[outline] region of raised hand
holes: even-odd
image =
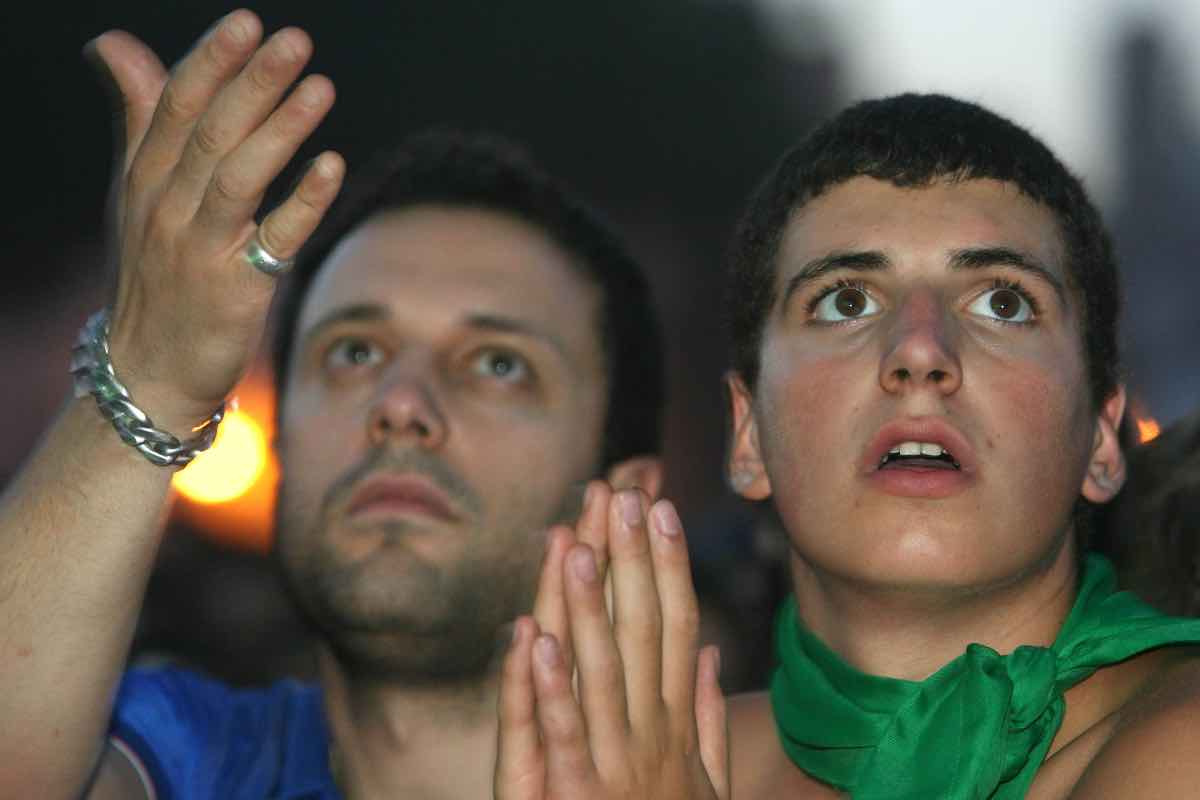
[[[499,704],[500,730],[495,785],[496,800],[546,800],[602,798],[729,798],[729,779],[724,701],[718,685],[718,653],[711,647],[698,652],[699,616],[682,528],[670,502],[659,501],[646,513],[647,499],[637,489],[614,494],[599,484],[591,485],[577,532],[561,527],[550,536],[534,617],[519,618],[504,666]],[[612,618],[605,607],[603,558],[607,557],[611,573]],[[577,691],[573,691],[571,663],[578,673]]]
[[[240,10],[220,19],[168,76],[161,63],[145,45],[126,32],[110,31],[88,45],[90,56],[110,74],[120,97],[124,152],[116,164],[114,210],[119,268],[118,290],[111,324],[110,347],[116,372],[159,427],[181,431],[205,419],[220,404],[247,366],[261,337],[276,280],[249,265],[244,250],[254,235],[272,257],[290,259],[308,238],[336,195],[345,169],[340,156],[327,152],[316,159],[284,202],[256,225],[255,216],[266,190],[332,106],[335,91],[329,79],[311,74],[292,88],[312,53],[311,40],[301,29],[282,29],[262,43],[262,24],[252,12]]]

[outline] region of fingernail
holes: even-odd
[[[619,510],[622,520],[628,527],[636,527],[642,522],[642,512],[640,500],[635,492],[631,491],[624,491],[618,496]]]
[[[521,639],[521,630],[520,619],[514,621],[512,631],[511,644],[514,648]]]
[[[658,529],[664,536],[673,538],[678,537],[682,529],[681,523],[673,505],[668,501],[659,501],[652,510],[654,514]]]
[[[595,500],[595,488],[592,483],[588,483],[585,488],[582,505],[582,511],[585,513],[590,510]]]
[[[337,172],[336,161],[332,158],[326,158],[323,154],[313,159],[313,168],[323,177],[327,179],[335,177]]]
[[[595,561],[589,548],[580,548],[571,553],[571,565],[574,572],[579,579],[586,583],[594,583],[597,577],[597,571]]]
[[[715,677],[719,678],[721,673],[721,652],[719,647],[714,646],[714,663]]]
[[[540,637],[535,644],[536,656],[541,663],[548,667],[556,667],[560,662],[558,647],[556,642],[552,636],[545,635]]]

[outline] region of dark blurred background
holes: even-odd
[[[336,108],[297,161],[332,147],[354,166],[406,134],[431,124],[490,129],[515,137],[617,225],[650,268],[669,341],[671,404],[667,419],[668,495],[678,501],[696,548],[697,575],[716,637],[736,640],[746,659],[731,667],[727,648],[725,681],[731,689],[762,683],[770,609],[783,585],[776,563],[782,548],[769,525],[732,500],[722,480],[724,414],[719,379],[726,363],[720,304],[723,253],[743,198],[774,159],[812,124],[858,96],[906,89],[945,89],[990,104],[1043,134],[1095,189],[1114,231],[1126,273],[1129,307],[1125,339],[1138,415],[1166,425],[1200,404],[1200,225],[1200,129],[1195,112],[1196,62],[1170,36],[1175,23],[1196,24],[1188,2],[1152,4],[1153,14],[1116,14],[1108,26],[1095,25],[1094,14],[1122,3],[1069,3],[1092,24],[1030,33],[1057,55],[1086,51],[1093,62],[1038,66],[1036,46],[1023,50],[981,13],[975,40],[965,43],[981,70],[977,90],[969,72],[935,65],[945,3],[884,3],[891,18],[862,3],[708,0],[461,2],[272,2],[252,4],[270,30],[289,23],[305,27],[317,42],[311,69],[332,76],[340,92]],[[66,359],[72,339],[87,313],[107,301],[108,279],[101,220],[112,146],[106,97],[79,54],[84,42],[108,28],[121,27],[145,39],[168,64],[179,58],[201,32],[232,5],[133,1],[103,4],[29,4],[0,11],[0,52],[5,74],[3,239],[8,265],[0,279],[0,373],[9,377],[0,422],[0,488],[13,475],[68,391]],[[240,684],[308,669],[301,635],[263,554],[262,514],[252,520],[180,500],[170,523],[136,644],[137,656],[180,658]],[[1068,93],[1046,100],[1067,123],[1051,122],[1030,99],[1043,84]],[[1088,97],[1073,95],[1061,72],[1092,72]],[[885,83],[873,82],[871,64],[891,55]],[[1075,101],[1088,111],[1082,127],[1066,128]],[[1099,156],[1073,144],[1104,142]],[[906,39],[915,33],[927,36],[924,50]],[[1083,50],[1069,36],[1090,36]]]

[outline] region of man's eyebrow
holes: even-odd
[[[511,317],[484,313],[471,313],[466,316],[465,322],[468,327],[486,331],[514,334],[530,337],[546,343],[559,353],[566,362],[573,365],[575,361],[570,354],[565,343],[556,335],[526,321]]]
[[[346,306],[336,309],[320,319],[309,328],[303,335],[302,340],[306,343],[316,338],[326,329],[335,325],[348,322],[374,322],[388,319],[391,315],[387,307],[381,304],[361,303]]]
[[[1040,278],[1054,289],[1062,306],[1067,306],[1067,293],[1062,280],[1036,258],[1024,252],[1004,247],[965,248],[951,253],[950,263],[951,269],[960,270],[980,269],[997,266],[1007,266]]]
[[[575,363],[561,337],[523,320],[503,315],[476,312],[466,314],[463,318],[463,323],[466,327],[481,330],[526,336],[546,343],[559,353],[568,363]],[[360,303],[336,309],[313,324],[302,336],[305,342],[315,339],[325,330],[333,326],[349,322],[376,322],[388,320],[393,316],[385,304]]]
[[[836,251],[805,263],[787,282],[782,299],[783,307],[785,307],[791,295],[804,286],[833,271],[845,270],[861,272],[883,270],[891,267],[891,261],[880,251]]]

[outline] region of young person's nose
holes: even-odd
[[[428,365],[408,363],[395,366],[380,384],[368,418],[368,436],[373,445],[383,444],[390,440],[396,441],[407,440],[412,444],[434,450],[444,441],[447,430],[446,420],[439,406],[433,384],[433,377]]]
[[[881,387],[888,393],[901,393],[931,387],[946,395],[956,392],[961,385],[962,369],[956,342],[957,332],[953,318],[948,312],[937,293],[931,289],[921,288],[909,294],[899,308],[885,344],[885,351],[881,361],[879,379]]]

